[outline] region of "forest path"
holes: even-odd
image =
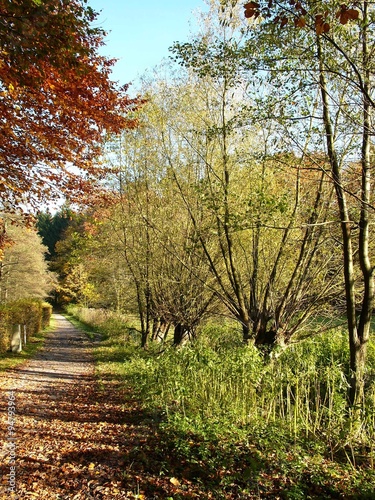
[[[0,373],[0,433],[1,437],[0,460],[0,498],[33,499],[81,499],[168,498],[172,484],[159,484],[160,471],[155,446],[156,437],[154,433],[152,423],[139,409],[130,394],[126,394],[116,381],[104,381],[100,391],[94,375],[94,361],[92,350],[95,344],[61,315],[55,315],[56,329],[47,336],[44,347],[33,359],[26,362],[16,369]],[[10,433],[8,408],[13,409],[15,405],[14,436]],[[153,491],[152,496],[144,494],[144,489]],[[8,487],[15,486],[16,493],[12,494]],[[153,449],[152,460],[146,456]],[[12,454],[13,438],[15,446]]]

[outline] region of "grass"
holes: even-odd
[[[8,351],[0,354],[0,371],[6,371],[4,370],[12,369],[23,363],[27,360],[33,357],[37,352],[43,348],[45,337],[47,334],[55,329],[55,324],[53,318],[51,318],[50,326],[44,329],[38,333],[33,335],[28,338],[27,345],[23,346],[23,350],[19,353],[15,353]]]
[[[98,333],[100,334],[100,332],[93,326],[81,321],[71,314],[66,313],[65,312],[64,317],[77,328],[84,332],[91,340],[95,339]]]
[[[139,340],[132,325],[115,321],[112,317],[106,328],[104,320],[101,326],[106,332],[106,338],[96,350],[98,376],[104,379],[114,378],[131,388],[156,425],[161,447],[166,458],[165,469],[174,464],[173,474],[182,481],[194,481],[215,498],[328,498],[375,499],[375,376],[375,343],[369,346],[367,398],[360,422],[352,419],[347,407],[347,367],[348,352],[345,332],[337,328],[293,346],[271,359],[263,356],[254,347],[242,345],[240,332],[231,325],[206,325],[196,343],[180,348],[152,346],[146,351],[139,348]]]
[[[95,334],[99,334],[103,339],[106,338],[116,336],[122,336],[123,339],[128,339],[129,335],[135,336],[139,336],[138,329],[139,325],[137,320],[126,318],[120,314],[105,310],[88,309],[72,305],[69,305],[66,309],[65,316],[70,322],[88,334],[91,338],[95,338]]]

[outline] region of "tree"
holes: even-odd
[[[1,53],[0,76],[0,193],[3,207],[7,210],[28,206],[35,207],[39,201],[57,198],[63,193],[73,197],[82,197],[97,181],[104,171],[94,160],[98,156],[105,133],[117,133],[123,129],[135,126],[135,122],[129,114],[141,101],[127,97],[127,86],[119,88],[110,79],[110,70],[115,61],[99,55],[98,49],[103,43],[104,31],[91,26],[97,15],[83,0],[27,0],[20,2],[0,0],[0,49]]]
[[[7,230],[14,243],[4,250],[4,258],[0,265],[0,302],[2,303],[30,297],[35,298],[46,298],[56,284],[54,275],[48,271],[47,265],[45,259],[46,247],[43,246],[40,238],[34,229],[23,227],[19,225],[9,225]]]
[[[48,260],[53,260],[56,256],[56,243],[62,239],[63,233],[67,228],[72,217],[72,212],[68,207],[64,207],[53,215],[49,211],[38,213],[37,220],[37,225],[38,233],[42,238],[43,243],[48,249],[48,253],[45,258]]]
[[[299,153],[289,149],[270,117],[274,111],[272,104],[257,109],[256,103],[261,101],[266,89],[254,81],[254,92],[246,81],[252,77],[245,65],[241,64],[243,45],[235,27],[222,23],[221,32],[213,36],[205,35],[189,43],[174,45],[175,56],[199,79],[188,107],[196,110],[199,117],[194,123],[194,128],[184,125],[177,131],[203,161],[198,183],[201,187],[202,199],[199,209],[211,215],[211,229],[215,234],[223,268],[213,264],[211,253],[205,245],[205,236],[200,232],[200,241],[216,279],[217,291],[230,311],[243,326],[244,340],[271,348],[278,344],[287,344],[306,327],[307,320],[317,315],[332,299],[337,292],[337,265],[335,250],[327,260],[320,250],[324,242],[333,251],[334,242],[326,228],[332,190],[327,187],[315,164],[327,164],[316,154],[312,161],[305,156],[310,146],[308,137]],[[170,154],[174,161],[176,179],[181,178],[180,155]],[[180,191],[194,222],[196,210],[190,202],[190,197]],[[175,116],[173,120],[164,118],[175,131],[181,124]],[[166,147],[174,150],[175,135],[165,133],[166,137],[171,138]]]
[[[193,338],[196,333],[196,328],[213,305],[213,294],[206,288],[208,268],[201,254],[194,243],[194,230],[172,180],[168,175],[168,162],[160,146],[160,131],[162,126],[159,122],[160,115],[155,111],[155,106],[146,104],[139,113],[139,127],[134,131],[124,133],[119,141],[110,143],[107,161],[115,165],[114,202],[112,209],[107,212],[107,227],[111,228],[112,249],[116,245],[115,252],[124,269],[133,280],[128,289],[133,289],[141,324],[142,344],[145,347],[149,339],[164,338],[166,332],[172,325],[175,330],[174,340],[177,345],[187,338]],[[149,99],[153,101],[153,96],[149,92]]]
[[[90,307],[96,304],[96,300],[98,296],[94,283],[92,282],[90,264],[92,262],[91,249],[91,238],[87,226],[90,221],[90,213],[80,213],[71,211],[66,229],[62,233],[60,238],[55,245],[55,255],[50,264],[51,269],[57,273],[59,278],[59,282],[57,288],[57,303],[64,304],[71,302]]]
[[[295,73],[298,67],[291,64],[297,45],[300,53],[298,69],[309,66],[311,82],[318,91],[321,115],[316,121],[320,137],[325,140],[325,152],[330,165],[325,174],[335,188],[338,218],[340,222],[350,356],[350,386],[349,401],[352,406],[360,406],[364,398],[367,347],[369,339],[371,318],[374,304],[374,269],[370,258],[371,226],[374,210],[372,196],[372,159],[371,155],[373,130],[372,119],[375,103],[373,97],[373,77],[375,68],[372,56],[375,45],[373,30],[375,11],[371,2],[365,1],[342,4],[334,1],[278,2],[260,2],[245,3],[245,17],[258,20],[249,27],[249,45],[252,51],[257,43],[256,31],[268,34],[270,59],[277,54],[277,59],[286,61],[278,74]],[[347,173],[353,164],[360,165],[360,193],[352,192],[347,183]],[[294,23],[293,29],[287,29],[291,24],[292,19]],[[261,25],[260,31],[255,28],[257,23]]]

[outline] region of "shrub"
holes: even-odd
[[[6,308],[3,307],[5,306],[0,306],[0,352],[3,352],[7,350],[9,346],[9,341],[8,320],[8,312]]]
[[[52,305],[46,302],[45,302],[41,304],[42,310],[42,316],[41,320],[42,326],[43,329],[49,326],[52,314],[52,309],[53,311]]]
[[[26,325],[27,336],[36,334],[42,329],[48,326],[52,312],[52,307],[50,304],[31,299],[20,299],[20,300],[3,304],[0,308],[0,352],[5,352],[10,347],[10,332],[11,326],[17,324]]]
[[[129,336],[129,331],[134,329],[134,321],[132,322],[123,314],[113,311],[102,309],[86,308],[74,305],[68,305],[66,308],[67,313],[77,319],[82,323],[89,326],[96,331],[99,332],[106,337],[111,337],[115,342],[115,339],[120,339],[122,344],[124,343],[124,339],[127,340]]]

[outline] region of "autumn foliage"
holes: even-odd
[[[303,2],[295,0],[290,0],[287,2],[277,2],[272,0],[268,0],[263,2],[249,2],[244,5],[244,14],[247,19],[256,19],[260,16],[264,19],[270,19],[282,28],[287,25],[292,20],[295,27],[304,28],[309,21],[314,27],[317,35],[321,35],[330,31],[332,20],[329,18],[336,18],[340,24],[344,25],[351,21],[359,19],[359,12],[355,6],[350,7],[348,4],[341,4],[338,10],[334,13],[327,10],[320,12],[314,12],[308,7],[307,2]]]
[[[54,198],[64,193],[79,197],[89,189],[101,173],[94,160],[98,155],[103,137],[107,133],[116,133],[125,128],[135,125],[129,114],[140,102],[136,99],[129,99],[126,86],[119,88],[110,78],[111,68],[115,61],[99,55],[98,50],[103,43],[104,31],[91,26],[97,15],[83,0],[0,0],[0,201],[3,209],[11,210],[25,203],[35,207],[41,200]]]

